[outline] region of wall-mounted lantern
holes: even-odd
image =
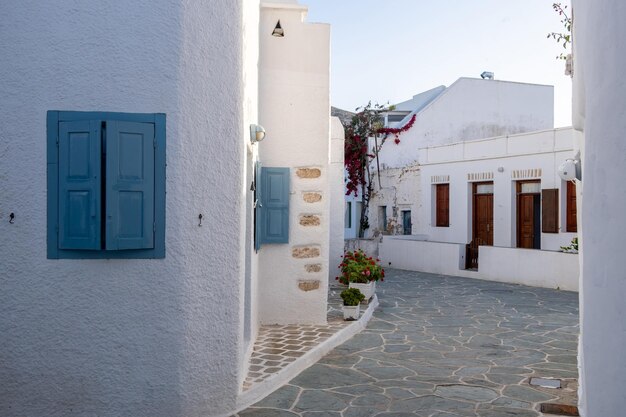
[[[265,130],[261,125],[251,124],[250,127],[250,140],[252,144],[254,144],[263,140],[265,136]]]

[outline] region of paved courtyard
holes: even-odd
[[[576,293],[389,269],[385,283],[379,283],[377,290],[380,306],[364,331],[332,351],[321,360],[262,401],[239,413],[238,417],[428,417],[476,416],[485,417],[527,417],[540,416],[540,403],[576,404],[578,314],[578,297]],[[530,377],[555,378],[562,380],[563,388],[557,389],[536,387],[529,384]]]

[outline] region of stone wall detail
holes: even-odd
[[[315,258],[320,256],[321,251],[319,245],[308,245],[306,246],[297,246],[292,248],[292,257],[302,259],[311,258]]]
[[[321,224],[321,220],[320,215],[312,214],[302,214],[304,215],[300,215],[299,222],[299,224],[306,227],[313,226],[318,226]]]
[[[321,170],[318,168],[313,168],[307,167],[309,168],[299,168],[296,170],[296,174],[299,178],[310,179],[315,178],[319,178],[321,175]]]
[[[321,192],[304,192],[303,195],[303,200],[308,203],[314,203],[319,202],[322,200],[322,196]]]
[[[319,289],[320,287],[320,281],[318,280],[302,280],[298,282],[298,286],[301,290],[306,292]]]

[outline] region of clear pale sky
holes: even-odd
[[[448,86],[460,77],[478,77],[484,70],[495,72],[495,79],[553,85],[555,89],[555,127],[571,125],[571,79],[564,75],[564,61],[555,59],[563,50],[554,40],[545,38],[549,31],[562,31],[559,16],[552,9],[552,0],[298,0],[309,7],[308,21],[331,23],[331,104],[349,111],[369,101],[392,104],[406,100],[418,93],[443,84]]]

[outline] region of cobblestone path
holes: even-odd
[[[530,417],[541,416],[539,404],[545,402],[576,404],[578,316],[578,297],[576,293],[406,271],[387,270],[387,279],[376,288],[381,305],[364,331],[332,351],[321,360],[272,394],[252,407],[239,413],[238,417],[454,417]],[[564,387],[560,389],[541,388],[528,384],[531,377],[560,378]]]

